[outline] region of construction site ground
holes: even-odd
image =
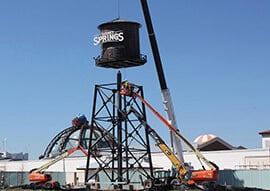
[[[218,185],[214,190],[215,191],[268,191],[270,190],[266,190],[257,188],[237,187],[234,187]],[[30,189],[14,188],[7,188],[5,189],[0,189],[3,191],[34,191]],[[71,189],[69,190],[84,191],[96,191],[98,190],[81,189]],[[188,191],[202,191],[199,189],[188,189]],[[163,191],[185,191],[183,190],[162,190]],[[38,189],[35,191],[46,191],[48,190]],[[115,190],[108,190],[111,191],[117,191]],[[68,190],[66,189],[61,189],[64,190]],[[127,190],[122,190],[125,191],[129,191]],[[147,191],[151,191],[149,190],[144,190]],[[161,190],[157,190],[157,191],[161,191]],[[206,190],[209,191],[211,190]],[[107,189],[106,191],[108,191]],[[142,189],[141,191],[143,191]],[[153,191],[155,191],[154,189]]]

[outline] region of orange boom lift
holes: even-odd
[[[184,164],[181,164],[181,160],[179,159],[171,152],[171,154],[169,155],[165,154],[168,152],[158,145],[159,147],[162,151],[170,160],[174,165],[176,164],[182,168],[177,168],[178,172],[178,178],[179,178],[181,182],[187,183],[189,185],[199,185],[206,182],[212,182],[217,180],[218,178],[218,166],[204,157],[198,149],[197,149],[182,135],[160,114],[144,99],[138,94],[136,92],[136,86],[133,84],[129,83],[126,81],[122,83],[121,90],[120,94],[132,97],[137,98],[148,107],[153,114],[163,123],[169,128],[170,132],[178,138],[178,139],[182,141],[193,151],[200,162],[202,166],[203,170],[193,170],[188,173],[190,174],[188,178],[188,179],[183,180],[185,176],[189,170],[188,169],[184,169]],[[203,164],[207,165],[208,169],[207,170]],[[173,154],[173,158],[168,156],[171,156]]]

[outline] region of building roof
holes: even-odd
[[[235,147],[226,142],[222,139],[218,137],[215,137],[211,139],[210,140],[198,145],[198,147],[197,148],[202,151],[209,151],[226,150],[231,150],[236,149]]]
[[[225,141],[219,137],[215,135],[211,134],[204,134],[206,135],[201,135],[197,137],[194,141],[194,142],[199,150],[204,151],[209,151],[226,150],[242,149],[246,149],[246,148],[241,146],[237,147],[235,147]]]
[[[259,132],[260,135],[270,134],[270,130],[267,130]]]
[[[194,141],[195,143],[200,144],[204,143],[216,137],[215,135],[211,134],[204,134],[206,135],[201,135],[197,137]]]

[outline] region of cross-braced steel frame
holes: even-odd
[[[105,176],[117,189],[122,189],[124,185],[132,185],[133,175],[139,173],[141,177],[146,178],[153,177],[153,170],[150,150],[149,137],[147,131],[140,122],[129,109],[132,105],[132,108],[137,110],[146,119],[144,103],[142,103],[134,97],[125,96],[120,93],[121,89],[121,73],[118,71],[117,78],[117,83],[105,84],[95,86],[94,99],[91,122],[91,126],[99,129],[100,134],[96,135],[94,131],[90,130],[90,138],[88,150],[88,155],[87,159],[85,180],[86,184],[93,179],[97,182],[99,175]],[[135,92],[143,97],[143,87],[135,85]],[[97,147],[101,141],[106,143],[105,147]]]

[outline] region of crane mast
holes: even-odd
[[[141,0],[141,3],[145,20],[148,32],[148,34],[151,46],[155,64],[157,73],[158,75],[160,86],[162,95],[164,108],[167,116],[167,119],[175,129],[176,130],[178,131],[176,120],[174,113],[174,110],[170,93],[169,89],[168,89],[163,69],[160,56],[156,39],[152,23],[148,6],[147,1],[148,0]],[[182,145],[181,146],[181,141],[171,132],[170,131],[171,145],[173,150],[178,157],[182,162],[184,162]]]

